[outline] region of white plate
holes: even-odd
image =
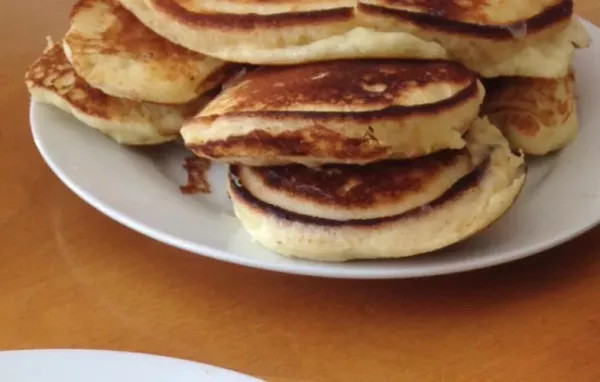
[[[472,239],[437,253],[405,259],[353,262],[334,264],[287,259],[271,253],[253,242],[234,217],[224,189],[225,173],[223,166],[214,166],[210,175],[214,190],[212,195],[184,196],[177,187],[185,181],[185,173],[181,167],[183,158],[189,154],[180,146],[173,145],[145,150],[121,147],[108,138],[78,122],[70,116],[50,106],[32,104],[31,119],[35,141],[44,159],[60,179],[79,196],[105,214],[125,225],[157,240],[194,253],[242,265],[289,273],[342,278],[405,278],[453,273],[487,267],[519,259],[560,244],[593,227],[600,219],[600,175],[595,167],[600,161],[600,109],[597,103],[600,98],[600,44],[592,44],[591,48],[580,50],[576,53],[575,62],[579,97],[580,133],[576,140],[560,153],[531,162],[529,174],[524,190],[512,209],[488,230]],[[593,40],[600,40],[600,29],[586,22]]]
[[[0,352],[0,379],[4,382],[130,382],[138,381],[149,382],[259,382],[261,380],[235,372],[212,366],[194,362],[158,356],[133,353],[106,351],[82,350],[24,350]]]

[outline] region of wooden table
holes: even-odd
[[[221,263],[167,247],[119,225],[91,208],[61,184],[39,157],[31,138],[28,122],[28,99],[22,78],[26,66],[43,50],[45,34],[59,37],[65,31],[70,0],[0,2],[1,27],[0,91],[0,153],[0,349],[77,347],[137,351],[185,358],[231,368],[273,381],[551,381],[600,382],[600,229],[594,230],[567,244],[536,257],[492,269],[454,276],[407,281],[342,281],[283,275]],[[578,2],[579,13],[600,24],[600,3],[595,0]]]

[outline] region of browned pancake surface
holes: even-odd
[[[308,201],[319,204],[359,208],[399,201],[413,194],[422,192],[431,179],[435,178],[445,168],[452,165],[468,154],[465,150],[446,150],[421,158],[402,161],[384,161],[363,166],[349,165],[328,165],[320,167],[309,167],[298,165],[247,168],[267,187],[297,198],[299,202]]]
[[[349,139],[340,133],[332,132],[326,129],[321,130],[315,129],[307,129],[297,132],[286,132],[275,136],[263,131],[256,131],[247,135],[231,137],[225,140],[218,140],[205,143],[201,145],[188,145],[188,148],[195,152],[214,158],[227,157],[234,153],[247,155],[282,156],[323,156],[330,155],[339,160],[351,160],[359,158],[367,161],[379,157],[387,152],[387,149],[371,145],[363,139]],[[321,143],[315,145],[315,140]]]
[[[224,0],[220,5],[211,7],[199,0],[147,0],[157,9],[182,23],[226,30],[245,29],[252,29],[259,26],[263,28],[268,27],[279,28],[287,26],[305,25],[309,28],[311,24],[316,25],[325,22],[333,22],[347,20],[354,17],[354,0],[339,0],[327,2],[312,0],[278,0],[272,1],[266,0]],[[241,6],[245,10],[240,12]]]
[[[148,59],[148,61],[169,60],[174,62],[186,60],[192,62],[196,60],[202,60],[205,56],[199,53],[191,51],[171,42],[151,31],[130,12],[119,4],[117,0],[103,0],[111,6],[111,13],[115,18],[115,22],[103,33],[102,38],[97,38],[95,46],[93,40],[87,39],[81,44],[91,51],[105,54],[122,53],[130,54],[138,60]],[[97,0],[79,0],[74,6],[71,12],[71,18],[75,17],[80,12],[97,7]],[[177,78],[180,73],[173,73],[173,77]]]
[[[436,30],[445,30],[457,33],[477,35],[481,37],[502,39],[520,37],[519,35],[538,31],[569,19],[573,13],[573,0],[532,0],[528,1],[512,0],[497,1],[483,0],[380,0],[376,1],[360,0],[359,9],[366,14],[391,16],[403,21],[409,22]]]
[[[527,1],[507,0],[500,1],[480,0],[379,0],[378,3],[395,9],[417,12],[454,20],[459,21],[482,24],[493,24],[517,22],[536,16],[554,7],[571,2],[571,0],[531,0]],[[504,17],[498,17],[495,11],[503,10],[508,7],[512,8],[514,12],[502,12]]]
[[[411,106],[421,104],[414,101],[415,92],[435,83],[456,85],[460,89],[476,82],[476,75],[458,64],[441,61],[401,60],[344,60],[285,67],[262,67],[247,74],[243,81],[234,88],[228,90],[223,102],[215,101],[203,115],[211,115],[209,110],[218,109],[220,114],[251,111],[304,111],[308,112],[331,111],[354,111],[381,110],[399,105]],[[440,100],[454,94],[445,94]]]
[[[100,91],[90,86],[76,74],[68,60],[60,44],[53,44],[29,69],[26,73],[25,81],[33,87],[44,88],[55,91],[65,98],[68,102],[87,114],[103,118],[109,118],[109,111],[110,97]]]
[[[60,44],[52,44],[43,55],[30,66],[26,73],[25,78],[27,85],[31,88],[42,88],[60,95],[64,100],[84,114],[107,120],[111,120],[117,116],[121,117],[133,114],[141,106],[139,102],[113,97],[108,95],[86,83],[75,71],[68,60]],[[178,106],[185,117],[191,117],[207,100],[198,99],[186,104]]]
[[[446,203],[459,198],[462,194],[470,189],[477,187],[481,182],[483,174],[490,164],[487,160],[468,175],[457,182],[440,197],[434,201],[428,204],[397,215],[388,216],[368,219],[344,220],[336,220],[323,218],[301,214],[289,211],[277,206],[266,203],[250,193],[239,180],[239,167],[235,166],[230,167],[229,175],[230,189],[236,196],[255,208],[282,219],[308,224],[319,225],[326,227],[345,226],[363,227],[367,228],[403,219],[423,217],[431,213],[436,209],[442,208]]]

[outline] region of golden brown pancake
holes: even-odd
[[[487,81],[486,86],[488,92],[481,112],[488,116],[491,121],[502,130],[513,147],[533,155],[544,155],[563,148],[576,136],[578,129],[577,102],[574,73],[572,70],[567,76],[555,79],[512,77],[503,77]]]
[[[474,150],[482,160],[474,161],[472,170],[452,183],[439,188],[432,184],[446,168],[455,167],[457,158],[465,152],[445,152],[432,154],[431,158],[371,164],[364,166],[328,166],[321,169],[307,169],[300,166],[283,166],[264,169],[249,169],[236,165],[230,167],[229,192],[233,202],[235,213],[254,240],[281,255],[324,261],[343,261],[353,259],[391,258],[411,256],[433,251],[465,239],[483,230],[495,221],[512,205],[523,185],[525,178],[524,158],[513,154],[501,133],[486,120],[477,120],[469,134],[469,150]],[[249,177],[243,172],[251,172],[261,187],[248,185]],[[344,209],[353,210],[353,215],[342,216],[339,212]],[[332,218],[332,212],[337,210],[339,218]]]
[[[156,144],[174,140],[179,136],[178,132],[184,120],[201,109],[208,100],[201,97],[187,104],[179,105],[167,105],[139,102],[107,95],[87,84],[82,78],[78,76],[67,59],[60,44],[50,43],[43,54],[26,72],[26,85],[34,101],[53,105],[69,113],[82,122],[106,134],[121,144],[136,145]]]
[[[140,101],[175,104],[186,103],[220,84],[234,68],[221,60],[193,52],[171,42],[156,34],[138,21],[136,17],[124,8],[115,0],[79,0],[71,11],[71,26],[64,39],[64,47],[68,58],[75,70],[87,83],[109,95]]]
[[[573,0],[533,0],[525,1],[515,0],[495,1],[471,0],[359,0],[358,10],[363,23],[382,30],[407,32],[429,41],[436,41],[446,48],[452,57],[486,77],[507,76],[558,77],[566,75],[574,49],[573,45],[587,38],[586,31],[573,16]]]
[[[336,0],[332,1],[310,0],[281,0],[277,1],[245,0],[121,0],[122,4],[132,12],[147,26],[166,38],[190,49],[228,61],[266,65],[270,64],[285,65],[337,59],[362,58],[447,58],[447,52],[435,43],[425,41],[406,33],[376,31],[371,28],[360,27],[355,16],[355,0]]]
[[[439,197],[459,180],[470,173],[488,157],[489,153],[486,147],[473,153],[467,148],[460,150],[446,150],[411,160],[388,160],[362,166],[356,165],[326,165],[319,167],[309,167],[301,165],[258,167],[241,166],[232,170],[250,194],[260,195],[261,200],[273,205],[284,205],[287,211],[322,218],[338,220],[366,219],[375,218],[384,215],[394,215],[403,213],[433,201]]]
[[[476,75],[459,64],[447,61],[401,60],[343,60],[284,67],[262,67],[250,72],[236,84],[226,89],[199,114],[184,125],[181,132],[187,147],[200,156],[226,162],[253,165],[343,163],[367,163],[389,158],[413,158],[444,149],[459,149],[464,147],[463,134],[477,116],[484,94],[483,88]]]

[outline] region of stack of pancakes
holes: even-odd
[[[395,59],[332,60],[291,66],[261,67],[248,72],[242,79],[223,90],[201,113],[183,126],[182,135],[188,147],[199,156],[230,163],[229,190],[236,215],[250,234],[267,248],[284,255],[331,261],[354,259],[410,256],[441,248],[475,234],[502,215],[517,197],[525,178],[523,157],[512,153],[503,135],[485,119],[477,119],[485,91],[476,74],[457,63],[446,61]]]
[[[575,48],[588,45],[586,30],[574,16],[572,0],[489,1],[471,0],[108,0],[79,0],[71,15],[71,28],[60,45],[52,44],[27,73],[27,83],[34,98],[66,109],[82,120],[126,144],[160,143],[181,135],[186,146],[199,157],[229,164],[228,190],[238,219],[255,240],[281,255],[327,261],[412,256],[440,249],[476,234],[498,219],[516,199],[526,178],[524,153],[541,155],[564,147],[577,131],[577,120],[572,59]]]

